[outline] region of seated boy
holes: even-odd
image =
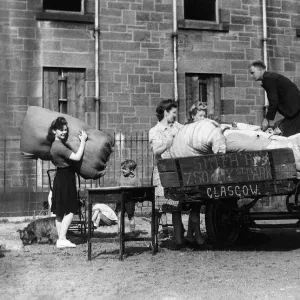
[[[122,174],[121,174],[119,182],[119,186],[141,186],[141,182],[140,181],[136,176],[134,171],[135,171],[137,165],[135,161],[130,159],[127,159],[121,163],[121,170]],[[129,220],[130,226],[130,235],[134,237],[138,235],[135,230],[135,220],[134,216],[135,210],[135,202],[129,200],[125,202],[125,211],[127,214]],[[119,219],[119,223],[120,221],[121,202],[116,203],[116,208],[115,210],[118,215]],[[120,223],[119,225],[119,231],[120,229]]]

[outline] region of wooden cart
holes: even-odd
[[[206,229],[209,239],[215,244],[224,245],[233,244],[241,234],[245,228],[261,226],[254,222],[258,220],[282,220],[293,219],[300,220],[300,213],[297,209],[298,185],[294,154],[290,148],[274,150],[232,153],[167,159],[158,160],[158,169],[166,197],[181,203],[188,203],[199,202],[205,206],[205,213]],[[261,197],[277,195],[286,195],[287,212],[251,212],[250,210]],[[248,198],[247,205],[238,205],[238,200]],[[295,220],[292,224],[277,225],[287,227],[297,227]],[[292,199],[296,199],[296,203],[288,203]]]

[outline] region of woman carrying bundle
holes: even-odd
[[[77,193],[76,187],[75,172],[73,166],[73,161],[80,161],[83,155],[87,137],[86,132],[82,130],[77,134],[80,141],[80,145],[76,153],[69,149],[65,144],[68,138],[68,123],[64,117],[58,117],[52,122],[48,132],[48,139],[52,141],[50,152],[52,159],[52,163],[58,168],[54,180],[51,210],[56,216],[56,227],[58,235],[57,248],[66,248],[68,247],[73,248],[77,246],[66,238],[67,231],[72,221],[74,214],[76,214],[78,210]]]

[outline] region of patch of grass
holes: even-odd
[[[9,222],[9,220],[7,219],[0,219],[0,224],[5,224]]]

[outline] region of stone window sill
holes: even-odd
[[[37,12],[36,15],[36,20],[41,21],[56,21],[75,22],[90,24],[94,24],[94,16],[92,15],[86,15],[70,13],[65,13],[47,12]]]
[[[183,20],[178,20],[178,29],[192,29],[210,31],[229,32],[229,23],[225,22],[221,23],[214,23],[202,21],[192,20],[181,19]]]

